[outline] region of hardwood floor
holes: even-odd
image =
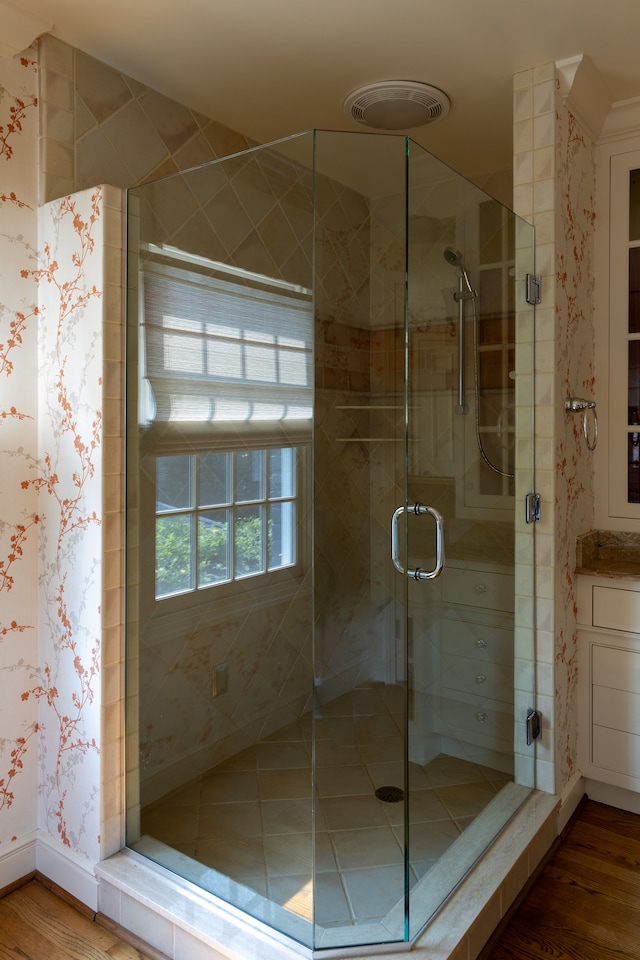
[[[482,954],[482,960],[619,960],[637,960],[640,956],[640,816],[588,800],[569,829],[564,841],[557,849],[497,942]]]
[[[41,882],[34,880],[0,899],[0,960],[159,960],[161,955],[154,951],[141,950],[122,940],[117,934],[93,921],[90,916],[84,914],[61,899]]]
[[[480,960],[638,960],[640,956],[640,816],[587,800],[510,922],[483,951]],[[143,944],[132,945],[59,898],[42,882],[35,880],[0,899],[0,960],[163,960],[160,954]]]

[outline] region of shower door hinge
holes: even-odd
[[[542,733],[542,716],[541,712],[530,708],[526,718],[526,739],[527,745],[531,745],[534,740],[541,739]]]
[[[537,305],[541,303],[541,277],[538,275],[534,275],[527,273],[526,276],[526,302],[532,305]]]
[[[541,498],[539,494],[535,493],[528,493],[525,498],[525,519],[527,523],[539,522],[541,518]]]

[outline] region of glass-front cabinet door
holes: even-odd
[[[634,151],[611,158],[610,283],[609,434],[610,454],[608,459],[609,503],[609,516],[624,518],[640,518],[640,151]]]

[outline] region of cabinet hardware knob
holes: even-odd
[[[486,648],[487,644],[487,640],[482,638],[478,638],[477,640],[476,638],[475,644],[478,649],[482,649]]]
[[[481,674],[476,676],[476,683],[480,684],[484,684],[487,680],[487,676],[483,674]]]
[[[485,594],[487,591],[487,587],[484,583],[480,583],[476,585],[474,589],[476,594],[479,595]]]
[[[476,713],[476,720],[481,723],[485,723],[489,720],[487,712],[480,711]]]

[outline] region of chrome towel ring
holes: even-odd
[[[570,397],[565,400],[564,405],[566,411],[573,413],[582,413],[583,432],[587,446],[589,450],[595,450],[597,445],[598,431],[598,426],[596,410],[596,401],[577,397]],[[592,431],[589,430],[589,412],[592,412]]]

